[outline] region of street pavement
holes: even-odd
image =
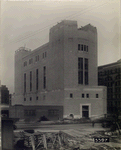
[[[103,128],[102,129],[101,124],[97,123],[93,128],[91,123],[75,124],[69,124],[53,125],[43,124],[39,123],[38,125],[36,124],[31,125],[29,124],[21,124],[17,125],[17,130],[14,131],[22,131],[28,129],[34,129],[35,132],[39,131],[40,132],[47,132],[52,131],[50,132],[55,131],[64,131],[71,130],[69,131],[74,130],[78,132],[75,134],[81,133],[82,136],[82,134],[86,135],[84,134],[88,134],[98,131],[102,131],[107,130]]]
[[[92,123],[88,123],[74,124],[52,124],[48,122],[36,123],[21,123],[23,122],[19,123],[20,122],[16,123],[17,129],[39,129],[37,128],[44,130],[59,130],[74,129],[83,129],[85,128],[91,130],[95,130],[93,131],[98,130],[104,130],[104,128],[102,128],[100,123],[95,123],[95,125],[96,126],[92,127]]]

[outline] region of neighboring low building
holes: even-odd
[[[67,116],[71,114],[76,118],[86,118],[104,115],[107,113],[106,99],[106,87],[102,86],[98,86],[97,57],[97,28],[89,24],[81,28],[77,28],[77,21],[64,20],[51,28],[49,36],[49,42],[46,44],[32,51],[23,47],[19,48],[15,53],[15,92],[14,101],[12,102],[14,114],[19,116],[21,118],[39,118],[44,116],[51,120],[60,119]]]
[[[6,116],[4,117],[9,117],[9,91],[7,87],[5,86],[7,85],[1,85],[0,89],[1,95],[1,113],[2,117]]]
[[[107,86],[107,109],[108,113],[113,113],[117,112],[117,110],[121,111],[121,59],[116,62],[109,64],[101,66],[98,67],[98,85],[102,85]]]
[[[4,104],[9,105],[9,91],[7,87],[5,86],[7,85],[1,85],[0,89],[1,91],[1,104]]]
[[[9,94],[9,105],[13,104],[12,103],[12,94]]]

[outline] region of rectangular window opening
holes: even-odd
[[[33,63],[33,59],[31,59],[33,58],[29,59],[29,64],[32,64]]]
[[[80,58],[79,56],[78,61],[78,84],[83,84],[83,58]]]
[[[82,98],[84,98],[84,92],[82,95]]]
[[[26,93],[26,72],[24,75],[24,93]]]
[[[39,55],[37,56],[38,58],[38,62],[39,60]]]
[[[88,85],[88,60],[89,59],[85,58],[85,85]]]
[[[73,98],[73,94],[71,92],[70,94],[70,98]]]
[[[80,44],[78,44],[78,50],[80,50]]]
[[[81,51],[83,51],[83,44],[81,44]]]
[[[87,53],[88,51],[88,45],[87,47]]]
[[[86,45],[84,45],[84,51],[86,51]]]
[[[45,90],[46,86],[46,67],[44,65],[43,70],[43,87]]]
[[[35,62],[37,62],[37,56],[35,56]]]
[[[96,94],[96,98],[99,98],[99,96],[100,95]]]
[[[86,94],[86,97],[89,98],[89,94]]]
[[[36,69],[36,90],[38,90],[38,86],[39,84],[38,81],[39,83],[38,78],[38,69]]]
[[[24,110],[24,116],[35,116],[36,114],[36,110]]]
[[[48,115],[52,117],[55,116],[59,116],[59,110],[57,109],[52,109],[48,110]]]
[[[30,91],[32,91],[32,71],[30,71]]]
[[[85,85],[88,85],[88,72],[85,72]]]
[[[43,59],[44,57],[44,52],[43,54]]]
[[[27,61],[24,62],[24,67],[27,66]]]

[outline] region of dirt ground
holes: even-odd
[[[49,132],[43,133],[41,132],[36,134],[35,132],[34,137],[36,136],[37,137],[38,135],[38,143],[40,143],[38,147],[37,145],[38,145],[35,141],[35,149],[38,150],[45,150],[43,149],[52,150],[120,150],[121,148],[121,135],[118,134],[118,132],[101,131],[97,131],[90,133],[86,133],[85,135],[83,130],[82,134],[77,130],[71,129],[73,130],[67,130],[56,132],[52,133],[54,132],[47,133]],[[18,142],[15,144],[14,149],[15,150],[35,150],[33,149],[32,148],[32,141],[30,140],[26,141],[25,138],[26,133],[22,132],[18,133],[14,133],[15,139],[19,138]],[[102,139],[106,138],[110,140],[107,142],[101,141],[95,142],[94,138]],[[46,147],[43,140],[43,134],[45,135],[46,139]],[[29,146],[27,146],[28,141],[30,142]],[[29,137],[29,135],[27,132],[27,136]],[[35,137],[34,140],[36,141]],[[21,139],[23,140],[20,140]]]

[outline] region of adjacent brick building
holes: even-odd
[[[9,105],[9,91],[7,87],[5,86],[7,85],[1,85],[0,89],[1,93],[1,104]]]
[[[5,115],[5,117],[9,117],[9,91],[7,87],[5,86],[7,85],[1,85],[0,89],[0,93],[1,99],[0,97],[1,103],[1,112],[3,118]]]
[[[116,62],[109,64],[101,66],[98,67],[98,81],[99,85],[102,85],[107,86],[107,109],[108,113],[113,113],[117,112],[117,110],[121,111],[121,59]]]
[[[90,117],[98,116],[103,115],[107,113],[106,99],[106,95],[107,89],[103,86],[98,86],[97,53],[97,28],[89,24],[83,27],[79,28],[77,26],[77,22],[75,21],[64,20],[51,28],[49,35],[49,42],[44,45],[39,47],[32,51],[27,49],[23,47],[19,48],[15,53],[15,93],[14,100],[12,103],[14,108],[14,112],[19,111],[19,118],[38,118],[44,115],[50,120],[55,119],[59,119],[67,116],[73,114],[75,118]]]

